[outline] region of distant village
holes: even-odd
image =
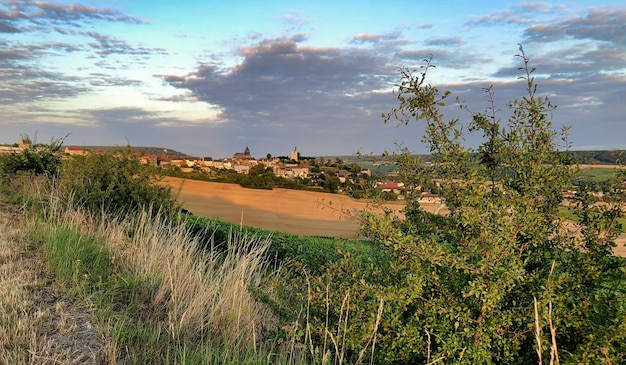
[[[237,152],[231,157],[216,159],[209,157],[197,157],[174,155],[164,148],[160,153],[138,152],[132,153],[144,164],[179,170],[184,173],[190,173],[196,171],[208,173],[233,172],[244,175],[257,166],[262,165],[277,177],[287,179],[312,180],[319,179],[320,175],[325,179],[333,178],[340,187],[333,192],[349,193],[349,186],[363,186],[364,181],[387,195],[392,200],[398,199],[402,200],[409,191],[409,187],[394,179],[395,174],[377,174],[373,176],[371,169],[361,168],[355,163],[348,165],[338,158],[334,161],[319,157],[320,161],[314,158],[301,156],[296,146],[287,156],[274,157],[268,154],[265,158],[254,158],[247,145],[243,152]],[[89,153],[104,154],[114,151],[93,150],[82,146],[65,146],[61,152],[68,156],[84,155]],[[31,142],[20,139],[18,143],[8,146],[0,146],[0,154],[7,153],[16,153],[32,147]],[[433,204],[443,204],[442,200],[438,194],[427,191],[421,193],[420,203]],[[575,191],[568,191],[563,193],[566,200],[574,197]],[[593,194],[598,198],[602,197],[601,191]],[[433,180],[434,184],[438,185],[437,181]]]
[[[288,179],[313,179],[322,174],[331,174],[339,184],[359,184],[365,180],[385,193],[391,194],[398,199],[403,199],[406,188],[402,182],[394,181],[391,176],[384,176],[372,177],[372,169],[360,168],[354,163],[349,166],[345,165],[341,159],[337,158],[337,161],[327,161],[327,166],[318,167],[319,163],[316,159],[308,157],[302,157],[296,146],[287,156],[274,157],[268,154],[265,158],[255,158],[247,145],[243,152],[237,152],[232,157],[215,159],[209,157],[173,156],[167,149],[163,149],[160,153],[134,152],[135,156],[144,164],[163,167],[171,167],[186,173],[197,171],[209,173],[229,170],[241,174],[248,174],[252,168],[261,165],[270,169],[276,177]],[[81,146],[65,146],[61,151],[67,156],[83,155],[88,153],[103,154],[111,152],[100,150],[94,150]],[[0,154],[5,153],[17,152],[30,147],[29,143],[21,140],[13,146],[0,146]],[[421,195],[424,203],[440,203],[441,201],[437,194],[426,192]]]
[[[183,156],[179,153],[172,153],[164,148],[161,153],[139,152],[134,152],[135,156],[144,164],[166,168],[170,167],[183,173],[200,172],[208,173],[233,172],[243,175],[249,174],[250,170],[260,165],[273,172],[276,177],[293,180],[310,180],[319,182],[321,175],[325,180],[332,179],[336,181],[337,189],[329,189],[333,192],[345,193],[358,197],[350,192],[357,186],[363,187],[364,182],[387,194],[390,200],[401,199],[410,191],[403,183],[394,179],[395,174],[382,174],[378,173],[374,177],[371,169],[361,168],[355,163],[348,165],[338,157],[334,161],[301,156],[296,146],[287,156],[274,157],[268,154],[265,158],[255,158],[247,145],[243,152],[237,152],[232,157],[216,159],[208,157],[199,157]],[[60,152],[69,157],[91,153],[98,154],[112,153],[120,148],[106,150],[95,150],[82,146],[65,146]],[[0,146],[0,154],[13,153],[18,153],[27,148],[32,148],[31,142],[20,139],[18,143],[8,146]],[[437,204],[443,204],[442,200],[438,194],[427,191],[421,193],[420,203]],[[564,198],[569,199],[573,198],[575,191],[568,191],[564,193]],[[602,192],[595,192],[594,196],[601,198]],[[436,186],[438,181],[433,180]]]
[[[180,168],[184,172],[190,172],[197,169],[208,172],[215,170],[232,170],[242,174],[247,174],[251,168],[260,164],[271,168],[276,176],[287,178],[301,177],[305,178],[309,177],[309,168],[306,162],[300,163],[300,156],[296,148],[291,152],[287,161],[278,157],[274,157],[268,156],[267,158],[257,159],[253,157],[248,146],[244,151],[235,153],[232,157],[228,158],[215,159],[208,157],[179,157],[175,158],[168,155],[168,151],[164,149],[162,154],[140,153],[138,156],[142,163],[158,166],[175,166]],[[87,153],[85,148],[76,146],[67,146],[63,151],[70,156]],[[104,153],[101,151],[95,151],[95,153]]]

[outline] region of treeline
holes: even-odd
[[[622,150],[600,150],[598,151],[568,151],[567,153],[573,160],[580,164],[601,164],[618,165],[622,165],[626,164],[626,151]]]

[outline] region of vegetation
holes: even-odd
[[[32,217],[26,231],[46,260],[64,296],[89,304],[104,339],[105,357],[110,363],[139,364],[145,363],[356,364],[429,364],[624,363],[626,359],[626,262],[612,255],[615,237],[621,234],[626,170],[615,170],[605,184],[601,202],[586,190],[589,184],[580,184],[567,213],[561,208],[563,194],[580,175],[568,150],[566,130],[555,132],[550,119],[555,106],[538,94],[531,66],[520,46],[523,97],[508,104],[509,115],[502,121],[493,102],[493,88],[484,91],[491,102],[483,113],[468,110],[468,122],[446,119],[441,111],[451,96],[426,82],[427,74],[433,70],[429,59],[420,70],[402,70],[397,92],[399,105],[383,116],[386,122],[426,123],[424,141],[431,149],[429,164],[406,149],[391,154],[399,179],[407,187],[404,217],[362,211],[357,217],[370,241],[357,242],[319,237],[302,237],[247,228],[178,213],[172,192],[157,184],[159,176],[128,153],[113,155],[86,154],[58,163],[53,158],[40,165],[18,154],[0,158],[3,199],[20,202]],[[311,162],[320,184],[328,191],[339,190],[337,171],[359,175],[360,165],[321,160]],[[431,215],[420,208],[420,193],[435,189],[442,196],[450,213],[445,216]],[[258,188],[278,187],[272,172],[258,165],[239,181]],[[20,362],[19,350],[43,345],[26,343],[22,335],[18,346],[4,346],[2,357]],[[16,310],[17,303],[24,301],[21,291],[16,302],[0,297],[0,304],[20,320],[28,319]],[[476,149],[464,146],[464,130],[483,138]],[[0,316],[3,326],[17,334],[25,331],[8,316]],[[363,186],[357,184],[349,189],[358,194]],[[28,155],[46,148],[22,152]],[[564,213],[575,222],[565,222]]]
[[[560,153],[556,142],[567,134],[554,132],[549,118],[554,108],[547,99],[539,97],[528,61],[520,47],[526,96],[509,104],[510,116],[505,123],[500,120],[493,102],[483,113],[472,113],[466,130],[484,137],[476,151],[463,146],[463,126],[459,120],[446,120],[440,110],[451,96],[426,83],[426,75],[432,68],[429,60],[421,71],[402,70],[403,79],[398,88],[399,106],[384,116],[386,120],[409,124],[418,121],[426,124],[425,142],[430,146],[434,164],[429,169],[405,150],[394,155],[405,185],[413,187],[413,195],[408,196],[404,220],[391,216],[366,215],[366,231],[385,251],[392,265],[364,270],[347,258],[330,268],[323,284],[334,282],[330,290],[318,289],[318,307],[330,296],[331,308],[340,308],[345,298],[335,291],[346,287],[353,294],[350,312],[356,323],[372,323],[381,297],[386,302],[377,336],[376,363],[535,363],[548,360],[569,363],[623,362],[625,357],[626,273],[623,259],[612,256],[613,241],[622,230],[616,220],[622,213],[624,175],[618,172],[605,205],[595,206],[588,193],[581,191],[573,211],[579,218],[580,231],[569,231],[558,214],[563,195],[577,171],[566,153]],[[450,212],[447,217],[435,216],[420,210],[418,198],[421,189],[434,175],[440,179],[440,192]],[[346,341],[355,352],[371,338],[355,325],[348,327]],[[493,101],[493,91],[490,87],[485,93]],[[341,311],[334,311],[333,318],[341,318]]]
[[[14,175],[20,173],[29,173],[37,175],[43,174],[47,174],[53,177],[57,175],[58,170],[61,164],[61,157],[58,153],[63,143],[64,138],[58,139],[52,139],[49,144],[41,144],[33,143],[28,135],[23,135],[22,139],[26,145],[24,150],[19,153],[15,152],[5,155],[0,158],[0,172],[5,175]]]
[[[626,157],[624,154],[625,151],[619,150],[602,150],[598,151],[570,151],[566,152],[571,156],[571,158],[581,164],[601,164],[618,165],[622,165],[626,164]]]
[[[73,201],[94,212],[105,210],[138,211],[142,209],[148,209],[152,204],[157,204],[159,209],[171,212],[175,210],[176,206],[175,196],[171,193],[171,188],[158,184],[162,177],[161,170],[142,164],[129,148],[113,154],[102,154],[90,153],[74,156],[64,161],[63,169],[58,186],[67,202]]]

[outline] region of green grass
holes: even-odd
[[[613,176],[615,169],[611,168],[597,168],[586,168],[581,170],[579,174],[579,179],[595,182],[604,182],[610,180]]]
[[[56,274],[58,279],[68,282],[74,286],[80,286],[84,284],[91,286],[102,285],[111,275],[113,271],[113,267],[110,259],[102,246],[98,244],[94,238],[81,236],[71,229],[63,226],[56,226],[49,229],[45,229],[41,231],[41,236],[36,238],[43,242],[43,246],[46,257],[52,268]]]
[[[567,207],[560,207],[559,210],[559,216],[572,221],[576,222],[580,221],[578,217],[574,215],[571,209]],[[626,217],[621,217],[616,219],[617,223],[621,224],[622,227],[626,229]]]
[[[397,171],[398,167],[392,163],[375,163],[371,161],[360,161],[356,162],[362,169],[370,169],[374,175],[387,175]]]
[[[325,264],[339,260],[347,253],[366,266],[384,260],[384,254],[378,245],[368,241],[343,239],[339,238],[297,235],[229,223],[213,218],[206,218],[187,215],[183,215],[183,221],[195,234],[204,235],[205,239],[203,245],[208,248],[212,245],[211,240],[218,242],[225,242],[229,235],[233,232],[241,231],[253,236],[262,237],[267,237],[271,244],[267,256],[280,262],[289,261],[295,261],[303,263],[311,272],[317,272],[322,269]]]

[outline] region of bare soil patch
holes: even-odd
[[[598,168],[617,169],[622,169],[626,168],[626,166],[620,165],[600,164],[582,164],[577,166],[581,169]]]
[[[182,186],[179,198],[184,208],[196,215],[205,217],[218,218],[228,222],[266,229],[302,235],[322,236],[358,239],[359,223],[341,212],[366,209],[368,204],[343,195],[285,189],[262,190],[254,189],[247,189],[235,184],[217,183],[173,178],[169,178],[164,181],[176,189]],[[390,204],[386,206],[398,213],[404,206],[400,204]],[[433,212],[437,206],[433,205]]]

